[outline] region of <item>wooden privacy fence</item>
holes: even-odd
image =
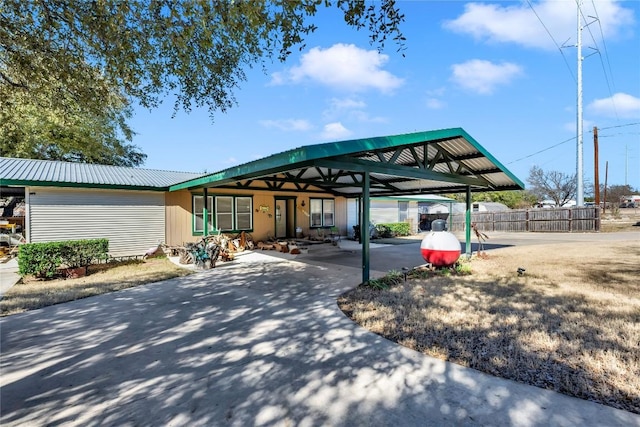
[[[523,232],[594,232],[600,230],[600,207],[582,207],[580,208],[547,208],[486,212],[471,212],[471,221],[476,223],[479,230],[488,231]],[[465,213],[455,213],[452,218],[451,231],[465,231]]]

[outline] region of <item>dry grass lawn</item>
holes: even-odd
[[[0,316],[5,316],[87,297],[120,290],[154,282],[187,275],[193,271],[178,267],[165,257],[140,261],[112,264],[105,264],[90,266],[88,275],[77,279],[59,279],[46,281],[26,278],[6,292],[0,303]]]
[[[385,291],[360,287],[340,297],[339,305],[345,313],[362,326],[393,341],[426,354],[495,375],[634,412],[640,414],[640,240],[592,245],[566,244],[504,248],[487,252],[486,257],[471,259],[472,276],[414,278]],[[518,266],[527,269],[523,276],[517,275]]]

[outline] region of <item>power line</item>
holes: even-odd
[[[518,159],[512,161],[506,164],[508,165],[534,156],[559,146],[571,141],[575,141],[576,137],[571,137],[571,138],[543,149],[534,153],[528,155]]]
[[[556,41],[540,17],[537,13],[532,4],[529,0],[527,0],[528,5],[535,15],[549,36],[560,53],[571,76],[576,83],[576,78],[573,73],[571,68],[560,46]]]
[[[600,127],[597,129],[601,130],[605,130],[609,129],[625,127],[630,126],[640,125],[640,122],[634,122],[636,123],[631,123],[619,125],[612,126],[606,127]]]
[[[602,56],[601,51],[590,27],[591,22],[587,23],[587,17],[597,21],[600,29],[601,37],[603,45],[605,48],[605,54],[609,67],[610,73],[611,71],[611,66],[606,49],[606,46],[600,20],[598,16],[596,7],[594,1],[592,0],[592,4],[594,9],[595,17],[591,16],[585,16],[583,11],[579,4],[578,0],[576,0],[577,5],[581,16],[586,24],[585,26],[589,33],[594,44],[595,48],[593,48],[598,54],[606,83],[611,100],[613,104],[615,114],[618,119],[618,115],[609,78]],[[613,78],[612,72],[611,76],[612,80]]]

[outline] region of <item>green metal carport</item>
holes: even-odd
[[[423,194],[466,193],[466,254],[471,255],[470,216],[471,192],[515,190],[524,189],[524,184],[475,140],[461,128],[446,129],[318,144],[300,147],[171,186],[169,191],[201,189],[206,193],[208,187],[281,191],[284,186],[293,184],[297,192],[321,192],[349,198],[362,198],[361,224],[369,224],[370,197],[378,197]],[[362,233],[362,283],[369,282],[370,261],[369,233]]]

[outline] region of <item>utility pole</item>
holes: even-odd
[[[626,187],[628,184],[628,146],[629,145],[625,144],[625,178],[624,183]]]
[[[595,206],[600,207],[600,199],[599,178],[599,174],[598,141],[598,129],[595,125],[593,129],[594,135],[594,184]]]
[[[604,214],[606,210],[607,198],[607,189],[608,169],[608,161],[606,161],[605,174],[604,194],[604,203],[603,214]]]
[[[582,64],[583,60],[582,53],[582,31],[581,16],[582,0],[578,0],[577,3],[577,86],[577,163],[576,171],[577,185],[576,205],[580,207],[584,205],[583,170],[583,126],[582,95]]]

